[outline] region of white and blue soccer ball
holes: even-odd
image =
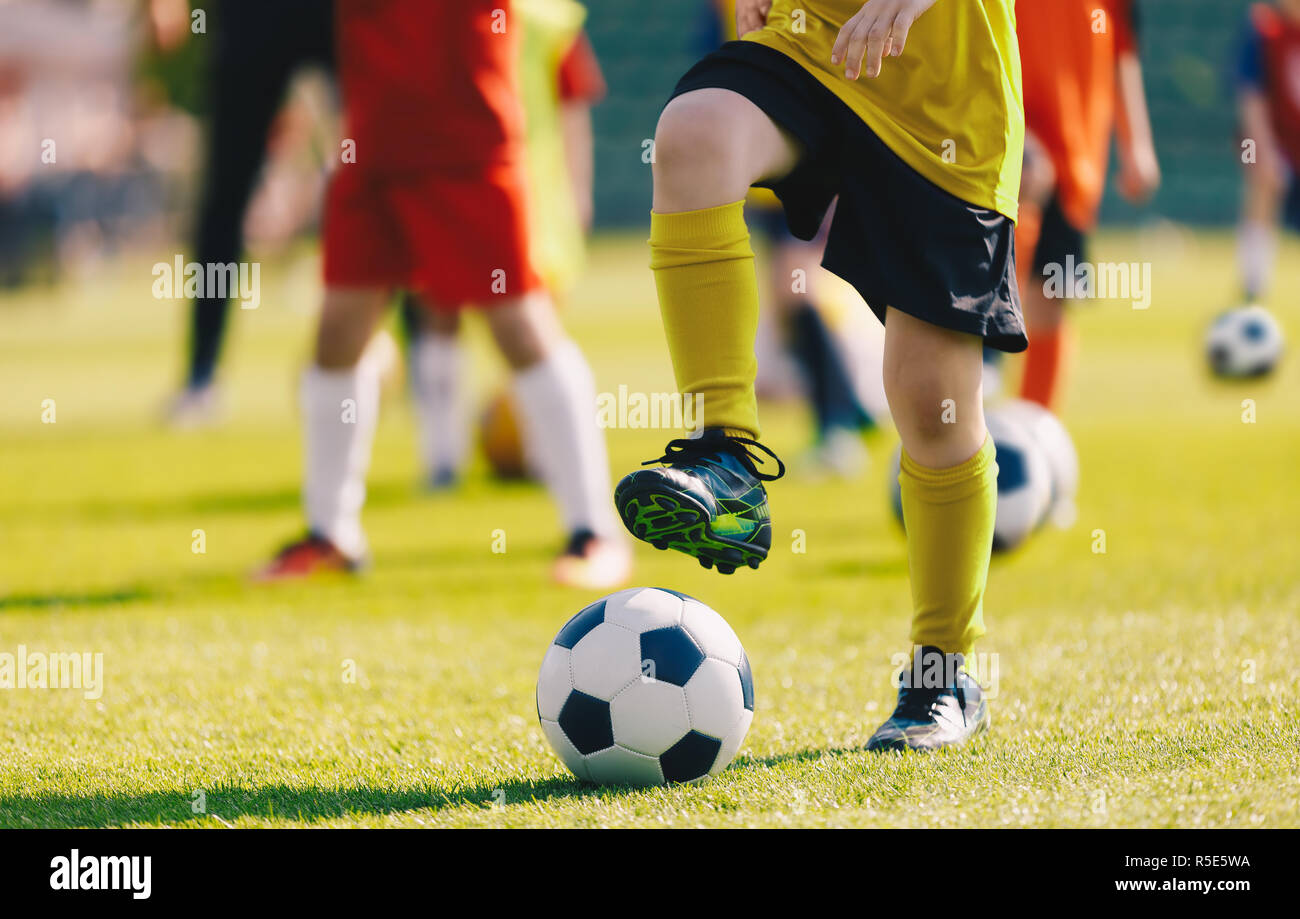
[[[994,551],[1007,551],[1020,545],[1045,519],[1052,499],[1052,475],[1043,449],[1024,425],[1013,418],[994,411],[987,416],[986,422],[995,446],[998,469],[997,488],[997,507],[993,543]],[[899,476],[901,457],[901,446],[894,451],[890,467],[890,501],[896,519],[903,524]]]
[[[1057,527],[1066,528],[1073,524],[1077,515],[1075,503],[1079,484],[1079,462],[1077,452],[1065,426],[1049,409],[1033,401],[1016,399],[1002,404],[995,410],[998,414],[1017,422],[1030,433],[1041,448],[1050,472],[1050,496],[1047,519]]]
[[[993,541],[994,551],[1006,551],[1016,548],[1044,521],[1052,499],[1052,479],[1049,465],[1043,449],[1028,429],[1013,418],[996,410],[987,414],[986,423],[996,448],[997,476],[997,509]]]
[[[1215,375],[1226,378],[1249,378],[1263,376],[1271,372],[1281,358],[1284,348],[1284,340],[1280,326],[1268,310],[1258,305],[1248,305],[1224,312],[1214,320],[1206,334],[1205,349],[1210,368]]]
[[[720,773],[734,758],[753,720],[754,694],[751,667],[740,641],[726,621],[710,607],[677,591],[642,587],[616,592],[584,608],[561,628],[543,659],[537,687],[537,710],[543,732],[554,750],[578,778],[599,784],[649,786],[672,782],[697,782]]]

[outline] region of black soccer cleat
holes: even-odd
[[[668,465],[633,472],[622,479],[615,489],[614,500],[620,517],[632,535],[660,549],[675,549],[697,558],[705,569],[713,567],[725,575],[744,565],[754,569],[767,557],[771,542],[770,514],[763,482],[779,479],[786,471],[783,462],[769,449],[749,438],[728,436],[720,428],[708,428],[699,437],[671,440],[662,457],[642,464],[664,463]],[[775,475],[758,471],[750,446],[761,450],[778,463]]]
[[[961,654],[946,654],[933,647],[923,647],[915,653],[912,667],[903,670],[900,680],[897,706],[892,715],[876,731],[865,746],[868,751],[913,750],[925,752],[963,744],[989,728],[991,721],[988,705],[979,683],[963,669],[963,659]]]

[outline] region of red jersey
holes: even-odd
[[[1057,177],[1057,192],[1067,218],[1079,230],[1091,229],[1104,189],[1110,143],[1116,115],[1116,68],[1118,55],[1135,47],[1134,0],[1034,0],[1017,4],[1017,28],[1022,60],[1026,129],[1041,141],[1051,156]]]
[[[509,5],[497,0],[336,0],[338,68],[344,106],[344,137],[356,142],[356,166],[388,172],[408,172],[434,168],[470,169],[519,156],[523,137],[523,110],[516,90],[519,29],[509,22]]]

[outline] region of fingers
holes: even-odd
[[[897,5],[877,0],[877,2],[866,5],[841,28],[832,49],[831,62],[834,66],[844,62],[846,79],[856,80],[863,72],[871,79],[879,75],[884,57],[902,55],[910,28],[916,16],[904,10],[898,10]]]
[[[867,15],[866,7],[858,16],[846,23],[837,39],[837,47],[842,39],[844,43],[842,54],[846,78],[856,80],[862,71],[863,58],[868,49],[869,35],[875,21],[873,16]],[[833,63],[839,63],[837,57],[833,54],[832,59]]]
[[[885,52],[889,37],[890,24],[885,21],[875,20],[866,31],[865,73],[870,79],[879,75],[883,56]]]
[[[890,36],[891,40],[890,55],[895,57],[901,55],[904,49],[910,28],[914,21],[914,17],[904,13],[899,13],[892,23]]]
[[[848,20],[841,28],[838,33],[831,52],[831,64],[836,65],[845,60],[850,40],[857,25],[865,12],[865,7]]]

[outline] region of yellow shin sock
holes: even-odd
[[[909,570],[914,609],[911,638],[913,644],[936,646],[943,652],[969,654],[974,641],[984,633],[982,604],[987,580],[997,502],[997,469],[993,440],[987,437],[981,449],[967,461],[948,469],[933,469],[917,465],[904,451],[901,459],[900,486],[908,549]]]
[[[754,348],[758,317],[758,294],[753,255],[743,215],[743,201],[706,209],[669,214],[651,213],[651,258],[663,323],[679,391],[686,397],[701,396],[699,427],[721,427],[756,438],[759,432],[754,384],[756,371]]]

